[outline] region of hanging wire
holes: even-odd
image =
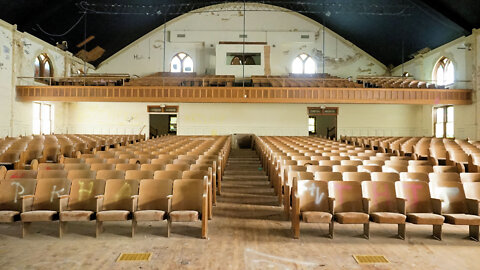
[[[81,17],[75,22],[73,26],[70,27],[65,33],[61,34],[55,34],[49,33],[42,29],[40,25],[38,24],[36,24],[36,25],[40,31],[49,36],[54,37],[61,37],[66,35],[74,29],[86,15],[86,13],[83,13]]]
[[[245,50],[246,32],[246,10],[246,4],[245,0],[244,0],[243,5],[243,34],[242,59],[242,86],[245,87]]]

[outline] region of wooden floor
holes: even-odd
[[[249,150],[232,151],[223,184],[223,193],[214,209],[214,219],[209,222],[209,240],[200,239],[200,223],[173,224],[171,238],[165,238],[166,223],[141,223],[134,239],[130,239],[130,222],[105,224],[105,231],[98,240],[94,238],[95,224],[76,223],[69,225],[67,233],[62,240],[57,238],[57,223],[33,224],[29,235],[24,239],[20,238],[21,231],[20,224],[0,224],[0,269],[206,269],[480,269],[480,244],[467,239],[468,227],[444,226],[444,241],[438,241],[431,238],[431,226],[407,225],[407,239],[403,241],[395,238],[396,226],[371,224],[371,239],[362,239],[362,225],[335,225],[335,239],[327,239],[328,225],[302,224],[300,240],[295,240],[291,237],[290,224],[282,218],[282,209],[276,203],[276,198],[254,152]],[[358,265],[351,255],[385,255],[391,263],[380,265]],[[121,252],[152,252],[151,260],[146,262],[115,262]]]

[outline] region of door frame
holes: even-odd
[[[167,105],[163,104],[161,105],[147,105],[148,121],[148,137],[150,137],[150,116],[151,114],[170,115],[176,115],[177,119],[177,133],[176,133],[178,136],[178,130],[179,116],[178,118],[179,110],[179,105]]]
[[[338,123],[339,107],[330,107],[322,106],[320,107],[307,107],[307,115],[309,119],[312,116],[335,116],[335,124],[336,130],[335,134],[337,140],[338,136]],[[314,136],[317,134],[313,135]]]

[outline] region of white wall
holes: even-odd
[[[459,38],[432,50],[424,54],[418,55],[413,59],[393,69],[392,75],[401,76],[403,72],[408,72],[417,79],[428,81],[432,81],[434,68],[439,59],[443,57],[447,57],[453,62],[455,71],[455,84],[449,88],[458,89],[472,89],[477,95],[479,89],[478,80],[480,58],[478,58],[478,52],[480,52],[480,37],[478,30],[474,30],[472,35]],[[465,139],[463,138],[480,139],[479,117],[477,113],[479,106],[478,100],[474,94],[472,105],[468,105],[454,106],[454,133],[456,138]],[[433,135],[433,122],[432,111],[434,106],[430,106],[424,105],[421,116],[423,123],[423,127],[431,127],[422,134]],[[471,50],[464,49],[466,44],[471,44]]]
[[[34,77],[34,62],[36,57],[42,53],[46,53],[49,57],[53,65],[54,76],[61,77],[70,75],[70,66],[81,67],[81,59],[73,57],[71,53],[63,51],[27,33],[23,33],[16,30],[16,25],[12,25],[0,20],[0,116],[0,137],[9,136],[28,135],[32,133],[32,102],[20,102],[16,100],[15,86],[25,84],[40,84],[31,79],[18,78],[21,77]],[[47,102],[54,105],[54,118],[55,120],[53,132],[57,133],[64,132],[67,120],[65,117],[67,107],[64,103],[58,102]],[[88,68],[93,67],[88,64]]]
[[[181,16],[166,23],[166,48],[164,48],[164,26],[159,27],[131,44],[100,64],[96,72],[105,73],[111,72],[118,73],[124,72],[141,76],[156,72],[163,71],[164,51],[166,55],[166,71],[170,71],[170,61],[177,52],[186,52],[194,59],[194,71],[198,74],[215,74],[216,54],[216,48],[221,41],[229,41],[240,42],[244,40],[238,36],[243,33],[244,15],[242,11],[243,5],[229,3],[211,6]],[[295,57],[302,53],[309,53],[317,62],[317,72],[323,72],[321,61],[323,57],[323,26],[316,22],[302,15],[275,6],[247,3],[246,19],[246,26],[247,42],[266,42],[271,48],[271,75],[284,75],[291,72],[291,64]],[[386,71],[386,67],[369,55],[348,41],[326,28],[325,33],[325,72],[335,75],[345,77],[353,75],[383,75]],[[299,38],[301,33],[308,33],[310,38],[303,40]],[[176,38],[179,33],[185,34],[185,38]],[[227,9],[236,11],[224,11]]]
[[[182,135],[192,135],[196,134],[205,135],[218,135],[238,133],[253,133],[259,135],[274,135],[297,136],[304,136],[308,135],[308,121],[306,105],[298,104],[206,104],[192,103],[190,104],[181,104],[179,109],[178,124],[178,133]]]
[[[178,122],[178,135],[220,135],[236,133],[252,133],[262,135],[308,136],[308,121],[307,106],[320,106],[316,104],[216,104],[183,103],[166,105],[179,105]],[[432,128],[424,128],[422,119],[423,105],[379,105],[347,104],[328,104],[339,107],[338,128],[338,135],[387,136],[429,136]],[[122,134],[138,134],[145,125],[144,133],[148,133],[149,127],[149,119],[147,111],[147,105],[160,105],[160,103],[119,103],[84,102],[69,104],[69,123],[67,129],[69,133]]]

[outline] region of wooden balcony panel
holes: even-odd
[[[321,88],[313,87],[303,88],[299,87],[283,88],[261,87],[190,87],[168,86],[159,87],[155,86],[17,86],[17,98],[21,101],[42,101],[91,102],[99,101],[110,102],[198,102],[225,103],[328,103],[391,104],[472,104],[472,90],[438,89],[384,88]]]

